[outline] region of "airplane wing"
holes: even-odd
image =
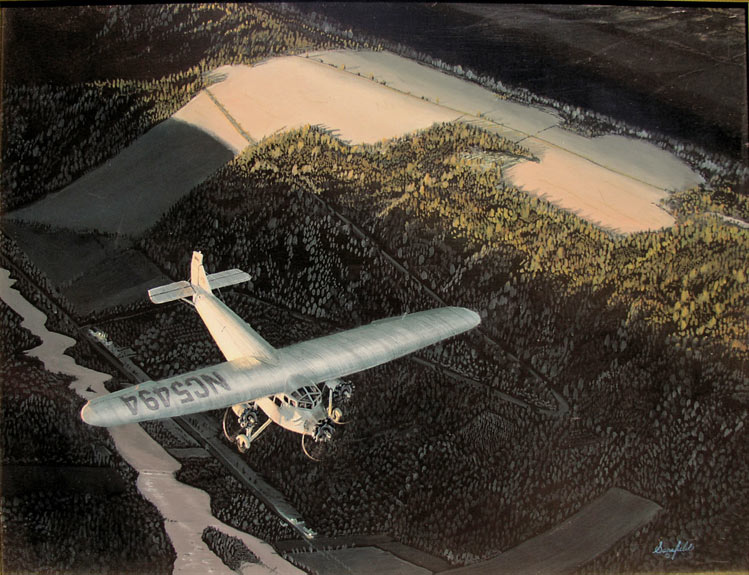
[[[151,381],[94,399],[86,404],[81,413],[83,420],[92,425],[109,426],[179,416],[216,409],[281,393],[292,393],[300,381],[319,383],[348,376],[398,358],[473,328],[481,322],[478,314],[465,308],[445,307],[378,321],[360,327],[292,345],[276,351],[276,363],[259,363],[251,359],[237,359],[159,381]]]

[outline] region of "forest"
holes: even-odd
[[[700,188],[674,198],[671,208],[679,223],[672,228],[623,236],[601,230],[541,200],[518,192],[501,180],[502,165],[528,152],[496,136],[463,124],[448,124],[374,146],[348,146],[315,126],[276,136],[245,152],[184,199],[140,243],[143,250],[174,277],[183,277],[191,249],[202,249],[210,270],[240,267],[254,276],[246,294],[303,316],[319,326],[347,327],[378,318],[446,303],[477,309],[483,318],[481,331],[422,355],[483,385],[458,384],[406,360],[356,376],[355,425],[325,464],[310,468],[293,439],[276,432],[259,444],[250,461],[284,491],[318,531],[330,534],[387,531],[404,542],[459,564],[490,556],[556,524],[613,485],[651,499],[665,509],[654,522],[631,535],[617,551],[599,557],[589,569],[658,567],[649,542],[662,534],[702,542],[697,562],[729,557],[736,567],[747,563],[736,551],[747,532],[736,509],[747,509],[747,494],[740,488],[746,469],[746,428],[747,290],[745,264],[749,231],[718,218],[719,213],[742,210],[743,200],[728,187],[717,193]],[[170,339],[169,350],[158,344],[168,334],[184,332],[181,310],[173,310],[145,334],[137,329],[107,327],[133,336],[141,358],[171,354],[164,370],[191,366],[192,337]],[[276,346],[310,332],[287,315],[283,330],[263,312],[256,321],[238,292],[227,300]],[[496,399],[495,390],[523,399],[532,409]],[[569,402],[565,417],[554,390]]]
[[[349,145],[316,125],[273,136],[250,148],[181,200],[137,245],[173,279],[184,279],[192,250],[202,250],[209,272],[236,267],[250,272],[253,282],[222,297],[276,347],[381,318],[442,305],[461,305],[480,312],[483,326],[471,334],[352,378],[357,388],[348,414],[352,420],[320,464],[304,458],[297,437],[272,427],[254,447],[249,461],[301,511],[310,526],[326,536],[382,532],[458,565],[488,558],[554,526],[614,485],[653,500],[664,509],[656,519],[584,568],[582,572],[663,570],[672,567],[650,553],[661,538],[697,541],[696,551],[673,568],[746,569],[749,455],[747,438],[749,295],[746,264],[749,230],[725,218],[749,219],[745,187],[747,167],[678,142],[664,142],[708,177],[705,186],[673,194],[665,207],[678,219],[672,228],[626,235],[606,231],[507,184],[502,170],[520,159],[535,161],[527,149],[475,127],[456,122],[374,145]],[[2,211],[13,209],[59,189],[106,160],[183,105],[206,84],[206,72],[222,64],[252,64],[275,54],[365,45],[348,35],[260,5],[62,7],[58,13],[13,14],[19,30],[41,20],[53,46],[60,46],[72,13],[90,41],[83,46],[92,68],[27,66],[44,47],[30,42],[12,63],[3,90]],[[86,564],[102,572],[121,572],[122,565],[168,572],[174,557],[159,514],[136,493],[133,472],[118,455],[107,435],[81,424],[70,383],[20,353],[35,343],[10,310],[2,305],[2,419],[3,465],[53,463],[111,468],[124,479],[125,491],[118,495],[43,492],[3,498],[4,566],[21,571],[45,566],[64,573]],[[136,362],[154,379],[222,360],[195,315],[183,305],[148,310],[145,303],[90,317],[119,345],[133,348]],[[209,490],[217,518],[273,540],[288,536],[258,502],[233,495],[237,485],[213,466],[187,460],[180,478]],[[51,307],[49,297],[72,316],[76,311],[4,234],[1,253],[42,288],[22,286],[28,298],[47,312],[53,329],[75,335],[75,328]],[[582,131],[638,133],[570,107],[568,121]],[[209,531],[203,539],[225,555],[253,560],[231,540]],[[92,366],[101,362],[81,343],[70,352]],[[103,533],[109,546],[81,551],[81,543]],[[31,512],[42,536],[26,531],[23,517]],[[150,538],[146,553],[136,535]],[[495,81],[460,73],[485,85]]]

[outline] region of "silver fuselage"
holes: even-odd
[[[255,404],[275,423],[284,428],[297,433],[308,435],[313,435],[314,430],[318,422],[326,418],[327,413],[321,402],[311,409],[306,409],[292,406],[284,402],[280,395],[270,397],[262,398],[255,401]],[[277,405],[279,400],[282,405]]]
[[[145,382],[89,401],[80,412],[83,420],[92,425],[109,426],[180,416],[254,402],[275,423],[297,433],[312,434],[318,422],[329,416],[318,386],[385,363],[469,330],[480,323],[478,313],[459,307],[438,308],[379,321],[341,332],[294,344],[281,349],[274,349],[242,319],[211,293],[210,283],[200,269],[196,279],[160,288],[152,298],[157,304],[191,295],[195,307],[227,361],[161,380]],[[232,269],[231,274],[244,272]],[[211,278],[225,276],[216,273]]]

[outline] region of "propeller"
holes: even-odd
[[[331,420],[327,419],[319,421],[314,430],[313,435],[316,442],[327,442],[331,440],[333,436],[334,430]]]
[[[317,462],[321,461],[321,460],[312,456],[308,451],[305,444],[305,439],[307,436],[306,434],[302,434],[302,449],[304,453],[307,457],[313,461]]]

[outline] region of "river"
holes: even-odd
[[[245,563],[241,572],[245,574],[284,573],[303,573],[279,556],[269,544],[225,524],[211,515],[209,497],[206,492],[179,482],[175,476],[181,464],[172,457],[137,424],[109,428],[118,452],[138,473],[137,486],[142,495],[156,507],[164,518],[165,529],[177,554],[173,572],[179,574],[194,575],[234,573],[202,542],[202,531],[210,525],[229,535],[239,538],[260,560],[259,564]],[[46,330],[46,315],[36,308],[11,286],[15,283],[6,269],[0,267],[0,298],[23,318],[22,326],[41,339],[42,344],[26,352],[30,356],[40,359],[48,371],[69,375],[75,378],[70,387],[85,400],[108,393],[103,384],[112,376],[78,365],[73,358],[64,354],[76,341],[68,336]]]

